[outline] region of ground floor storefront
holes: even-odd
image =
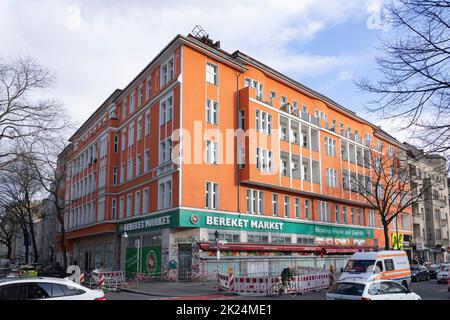
[[[245,273],[253,273],[276,272],[290,264],[302,266],[342,268],[350,255],[356,252],[376,250],[384,247],[384,230],[375,228],[331,224],[257,215],[240,214],[194,209],[182,208],[144,216],[130,218],[117,223],[108,222],[67,232],[66,241],[69,264],[78,264],[84,273],[98,267],[108,270],[124,270],[128,277],[134,277],[138,274],[161,277],[172,280],[193,278],[226,271],[230,266]],[[410,236],[397,231],[389,234],[392,239],[400,234],[406,238]]]
[[[272,218],[255,215],[220,213],[212,211],[188,209],[178,209],[157,214],[131,219],[121,222],[117,225],[117,240],[121,249],[119,266],[131,277],[137,274],[155,275],[174,280],[196,277],[200,274],[207,274],[226,270],[230,265],[244,273],[275,272],[289,264],[322,267],[327,267],[331,264],[335,267],[341,267],[353,252],[375,250],[382,244],[383,231],[371,228],[330,225],[315,222],[300,222],[293,219]]]

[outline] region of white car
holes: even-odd
[[[445,284],[449,278],[450,264],[443,264],[439,270],[439,271],[437,274],[437,282],[439,283],[443,283]]]
[[[105,300],[105,296],[102,290],[92,290],[67,279],[40,277],[29,277],[25,278],[6,278],[0,280],[0,300]]]
[[[376,280],[368,282],[361,278],[349,278],[338,282],[330,288],[326,295],[327,300],[421,300],[420,296],[416,294],[411,290],[406,288],[402,285],[395,281],[389,280]]]

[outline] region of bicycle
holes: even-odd
[[[294,297],[298,294],[302,294],[298,289],[294,280],[292,280],[288,281],[286,287],[283,284],[281,280],[280,281],[272,286],[269,290],[268,294],[270,297],[281,296],[285,293],[285,288],[288,294],[292,297]]]

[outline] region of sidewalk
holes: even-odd
[[[130,287],[122,289],[121,291],[134,293],[147,295],[151,296],[168,297],[178,297],[201,296],[214,294],[218,294],[222,293],[218,291],[217,281],[199,282],[187,282],[183,281],[177,282],[170,282],[154,280],[150,280],[152,281],[140,282],[137,288],[135,287]]]

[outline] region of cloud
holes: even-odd
[[[188,34],[196,24],[201,24],[210,34],[213,39],[220,40],[224,49],[230,51],[238,49],[275,68],[292,76],[323,76],[335,72],[340,82],[350,75],[352,66],[357,65],[358,58],[354,55],[316,55],[302,50],[311,40],[338,24],[367,19],[367,1],[355,0],[334,0],[319,2],[314,0],[264,1],[260,0],[238,1],[123,1],[115,0],[105,1],[95,0],[87,1],[53,0],[31,1],[0,0],[0,51],[3,58],[12,58],[18,55],[28,55],[36,58],[39,62],[56,71],[59,80],[53,94],[62,101],[75,119],[83,122],[115,88],[122,88],[177,34]],[[343,70],[350,70],[347,76]]]

